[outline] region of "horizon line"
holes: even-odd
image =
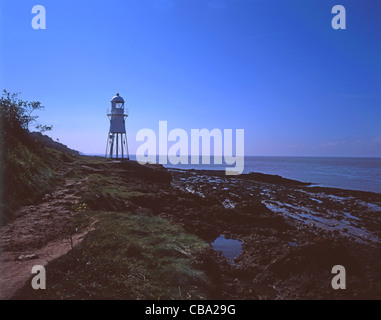
[[[356,158],[365,159],[363,158],[370,159],[381,159],[381,156],[339,156],[341,155],[330,156],[318,155],[320,156],[314,155],[305,155],[307,156],[301,155],[244,155],[244,157],[268,157],[299,158]],[[80,151],[76,150],[82,155],[87,156],[96,156],[105,157],[105,154],[99,153],[84,153]],[[136,157],[136,154],[129,154],[130,158],[132,156]],[[165,155],[161,155],[157,154],[156,157],[163,156],[167,156]],[[209,155],[209,157],[216,157],[213,155]],[[189,156],[187,157],[192,157],[192,155],[187,155]],[[201,157],[204,155],[199,155],[197,156]],[[223,155],[218,155],[223,157],[225,156]],[[237,156],[232,156],[235,157]]]

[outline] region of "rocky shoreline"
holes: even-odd
[[[220,235],[243,242],[243,251],[231,264],[220,254],[217,270],[210,272],[221,276],[225,285],[219,289],[222,297],[232,299],[324,299],[381,298],[381,197],[376,193],[310,186],[310,184],[275,176],[254,173],[237,177],[224,177],[223,172],[169,169],[173,179],[171,183],[174,190],[182,190],[175,199],[164,201],[160,207],[159,215],[179,223],[189,232],[194,233],[210,243]],[[333,290],[331,286],[332,275],[331,270],[334,265],[342,265],[347,269],[348,284],[346,290]]]

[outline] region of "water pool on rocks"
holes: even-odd
[[[211,244],[214,250],[223,252],[222,253],[222,255],[232,261],[239,256],[242,252],[242,241],[234,239],[227,239],[222,235],[220,235]]]

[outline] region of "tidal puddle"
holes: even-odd
[[[354,237],[358,242],[370,241],[381,242],[377,235],[354,223],[362,220],[346,212],[327,212],[324,216],[320,213],[299,205],[292,205],[285,203],[281,203],[278,201],[271,201],[269,202],[264,202],[269,209],[276,213],[280,213],[297,220],[310,225],[312,224],[317,227],[332,231],[338,231],[347,236]],[[334,216],[338,214],[341,216],[344,214],[348,219],[339,220]]]
[[[221,251],[223,256],[227,258],[232,261],[242,253],[242,241],[233,239],[227,239],[222,235],[220,235],[220,236],[216,238],[214,242],[211,244],[213,248],[217,251]]]

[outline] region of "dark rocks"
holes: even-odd
[[[161,210],[165,203],[165,199],[162,198],[154,194],[145,194],[143,195],[135,196],[131,198],[131,202],[132,202],[136,205],[146,208],[152,209],[154,213],[158,213]]]
[[[125,202],[121,197],[107,193],[99,193],[101,194],[96,194],[92,197],[87,199],[86,200],[87,205],[94,210],[118,211],[124,211],[128,209],[128,208]]]
[[[169,184],[172,180],[172,176],[162,165],[158,164],[148,164],[142,165],[135,161],[123,159],[107,159],[99,157],[99,161],[91,163],[89,162],[84,165],[81,165],[81,168],[87,172],[101,173],[106,174],[115,175],[119,175],[121,179],[126,179],[137,178],[157,183],[164,183]]]
[[[225,171],[219,170],[197,170],[191,169],[190,172],[194,174],[199,174],[213,176],[228,178],[251,180],[259,182],[268,183],[286,186],[308,186],[312,183],[308,183],[290,179],[284,178],[278,175],[265,174],[253,172],[246,174],[241,174],[237,176],[226,176]]]
[[[293,227],[287,223],[282,216],[278,215],[274,213],[266,207],[263,203],[254,201],[251,203],[246,203],[237,205],[235,209],[225,211],[221,217],[224,217],[225,221],[242,227],[247,226],[255,227],[260,228],[273,228],[279,231],[284,231],[288,230]]]
[[[126,160],[121,162],[120,167],[124,170],[123,175],[127,176],[131,176],[144,179],[150,181],[160,183],[169,183],[172,181],[172,177],[170,173],[161,165],[155,164],[150,164],[142,165],[135,161]]]
[[[269,209],[268,209],[266,205],[259,201],[252,201],[250,202],[242,202],[236,206],[236,209],[238,209],[243,212],[248,213],[255,215],[267,214],[271,214],[273,212]]]
[[[260,182],[275,184],[287,186],[304,186],[312,184],[310,183],[300,182],[300,181],[289,179],[284,178],[278,175],[275,175],[265,174],[254,172],[252,172],[248,174],[243,174],[238,177],[241,179],[252,180]]]
[[[295,276],[301,273],[311,273],[312,271],[325,273],[330,272],[331,268],[336,265],[341,265],[346,267],[351,274],[359,274],[361,270],[359,262],[348,250],[345,246],[337,242],[333,242],[326,240],[319,240],[314,243],[298,247],[297,247],[289,254],[274,261],[269,268],[278,275],[282,277],[286,277],[291,275]]]

